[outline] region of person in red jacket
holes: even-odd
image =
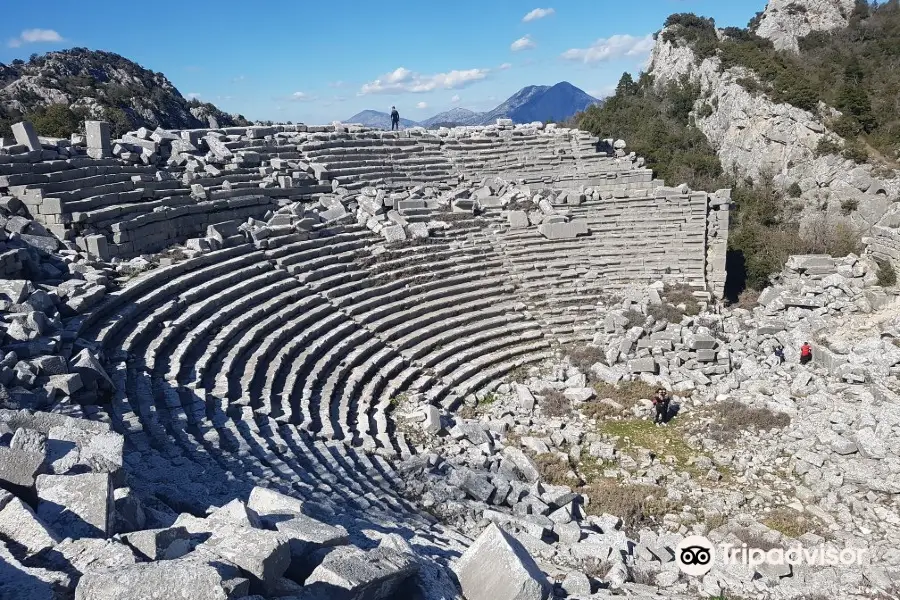
[[[801,347],[800,354],[800,364],[805,364],[809,363],[812,359],[812,350],[809,342],[805,342]]]

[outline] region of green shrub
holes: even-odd
[[[842,147],[839,143],[828,137],[824,136],[819,139],[815,152],[816,156],[820,157],[825,155],[838,154],[842,151]]]
[[[846,159],[859,163],[866,163],[869,157],[867,150],[861,143],[854,141],[855,142],[848,143],[841,152],[841,156]]]
[[[802,190],[797,182],[793,182],[788,188],[787,191],[788,195],[792,198],[799,198],[802,194]]]
[[[847,216],[857,210],[859,203],[857,199],[853,198],[848,198],[841,201],[840,207],[843,215]]]
[[[897,275],[892,263],[887,260],[876,259],[876,263],[878,267],[877,274],[877,284],[883,287],[891,287],[897,284]]]

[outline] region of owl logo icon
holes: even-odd
[[[675,549],[675,559],[681,571],[688,575],[696,577],[704,575],[710,571],[715,559],[715,553],[713,545],[705,536],[689,536],[680,542]]]

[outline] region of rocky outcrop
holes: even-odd
[[[814,31],[827,31],[847,26],[849,17],[855,6],[855,0],[770,0],[758,23],[756,33],[760,36],[771,40],[778,50],[798,51],[798,40]]]
[[[751,93],[738,82],[742,78],[754,78],[753,73],[739,67],[722,70],[720,60],[715,56],[701,60],[685,42],[677,39],[666,41],[666,36],[660,35],[653,50],[650,69],[656,85],[661,86],[685,78],[700,86],[700,97],[695,104],[693,114],[696,126],[703,132],[717,152],[725,170],[758,180],[770,175],[783,190],[798,186],[807,224],[817,217],[833,221],[848,217],[858,229],[867,231],[877,222],[900,193],[900,178],[895,174],[886,178],[871,165],[860,165],[834,154],[818,155],[817,146],[823,138],[841,140],[827,125],[825,118],[837,112],[821,103],[817,114],[787,104],[774,102],[761,93]]]
[[[35,112],[50,105],[61,104],[74,109],[80,109],[92,118],[112,119],[111,111],[119,114],[128,122],[118,124],[127,128],[149,127],[182,128],[213,127],[250,124],[243,117],[224,113],[211,104],[188,100],[162,73],[156,73],[114,53],[77,48],[37,56],[28,62],[16,61],[9,65],[0,64],[0,122]]]

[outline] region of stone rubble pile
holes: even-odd
[[[415,396],[406,399],[396,415],[417,451],[401,465],[410,497],[469,535],[475,536],[491,522],[533,555],[558,594],[602,598],[618,587],[645,594],[644,581],[674,597],[678,594],[759,594],[766,598],[799,598],[813,588],[842,597],[861,598],[892,591],[900,581],[900,524],[893,499],[900,491],[900,455],[886,442],[900,434],[900,386],[896,379],[898,320],[891,309],[895,295],[874,285],[874,263],[869,259],[795,256],[752,312],[737,307],[685,317],[681,325],[655,324],[649,308],[665,304],[665,288],[661,283],[629,296],[606,312],[607,332],[597,334],[598,347],[610,349],[609,366],[600,362],[584,373],[563,358],[531,369],[522,383],[507,383],[466,400],[479,411],[474,419],[448,413]],[[590,379],[619,385],[635,378],[670,390],[682,416],[697,411],[697,424],[687,441],[696,450],[688,473],[649,450],[622,450],[619,440],[598,432],[581,409],[599,403],[626,418],[648,419],[653,409],[647,397],[630,409],[598,394]],[[685,578],[674,563],[675,548],[685,535],[703,534],[716,543],[815,548],[836,552],[848,547],[869,553],[857,567],[718,565],[702,579]],[[584,484],[597,476],[655,488],[673,507],[655,523],[629,531],[618,516],[596,513]],[[789,424],[735,438],[709,434],[707,410],[729,401],[787,416]],[[810,365],[798,364],[799,345],[822,330],[829,334],[830,344],[864,366],[865,378],[833,366],[833,351],[816,344]],[[665,347],[696,354],[704,346],[729,360],[718,365],[680,357],[681,364],[660,360],[665,354],[654,347],[653,330],[678,333]],[[788,511],[801,519],[797,538],[781,532],[767,518],[771,511]],[[563,419],[545,414],[553,392],[566,398],[573,408]],[[658,363],[651,373],[624,367],[640,357],[621,351],[622,343]],[[775,345],[787,348],[785,364],[772,360]],[[798,297],[819,298],[818,307],[798,306]],[[862,326],[839,327],[845,320],[873,318]],[[644,326],[627,327],[629,318],[644,320]],[[626,337],[634,329],[643,329],[633,340]],[[722,525],[704,525],[713,517]],[[553,472],[555,485],[544,481]]]
[[[92,260],[71,242],[61,242],[38,223],[17,213],[24,212],[14,199],[6,199],[5,208],[0,206],[0,235],[6,258],[15,257],[15,262],[3,261],[8,269],[0,283],[0,314],[2,318],[3,357],[0,361],[0,408],[48,409],[60,402],[93,405],[104,402],[112,383],[91,350],[77,343],[76,332],[68,326],[100,303],[108,291],[115,286],[116,270]]]
[[[654,597],[659,587],[666,588],[666,597],[678,597],[678,592],[688,589],[683,585],[672,587],[680,579],[672,551],[681,537],[673,533],[657,533],[648,528],[627,533],[619,516],[593,513],[587,496],[574,490],[584,483],[572,467],[567,475],[571,485],[552,485],[542,481],[542,471],[535,459],[551,457],[576,464],[583,459],[611,461],[605,476],[615,477],[626,472],[611,465],[618,458],[628,465],[628,456],[619,456],[611,441],[589,431],[584,419],[541,416],[546,391],[557,390],[573,398],[583,399],[587,390],[593,398],[593,389],[585,387],[585,375],[562,361],[551,374],[537,373],[524,384],[502,384],[490,397],[489,412],[480,419],[467,419],[442,413],[428,404],[418,407],[419,398],[408,398],[409,408],[403,417],[425,434],[419,452],[399,465],[407,484],[407,495],[472,537],[482,532],[504,531],[508,543],[522,548],[537,560],[546,576],[524,579],[554,588],[557,596],[607,598],[621,592],[640,598]],[[461,578],[464,594],[467,590],[465,578]]]
[[[630,374],[641,374],[652,384],[659,383],[678,392],[689,392],[698,387],[703,388],[720,379],[732,369],[729,350],[717,336],[721,319],[716,315],[693,316],[686,314],[688,306],[683,302],[676,306],[666,298],[667,289],[677,290],[683,293],[691,293],[689,288],[677,286],[669,288],[662,282],[657,282],[643,290],[627,294],[624,300],[610,308],[603,322],[603,331],[595,334],[592,344],[602,350],[605,361],[592,366],[593,374],[606,383],[615,384]],[[691,304],[700,308],[700,300],[692,299]],[[657,311],[665,306],[669,310]]]
[[[147,527],[157,520],[126,485],[122,436],[111,431],[108,424],[48,413],[0,410],[0,557],[6,564],[0,584],[0,597],[21,599],[140,600],[151,597],[180,597],[189,590],[192,598],[229,599],[270,597],[391,599],[399,586],[419,571],[411,548],[387,536],[379,546],[367,550],[351,545],[347,532],[306,515],[302,501],[265,488],[255,487],[246,502],[237,499],[200,517],[184,513],[169,524]]]
[[[865,315],[893,305],[895,298],[877,285],[877,265],[873,260],[852,255],[842,259],[834,259],[826,255],[791,256],[776,283],[763,291],[759,298],[762,326],[753,331],[746,343],[770,353],[777,345],[796,348],[804,342],[811,342],[814,362],[826,369],[832,376],[850,383],[862,383],[874,381],[900,373],[900,349],[891,342],[893,336],[889,333],[879,338],[868,338],[852,344],[832,337],[834,327],[829,317]],[[726,324],[734,333],[739,324]]]

